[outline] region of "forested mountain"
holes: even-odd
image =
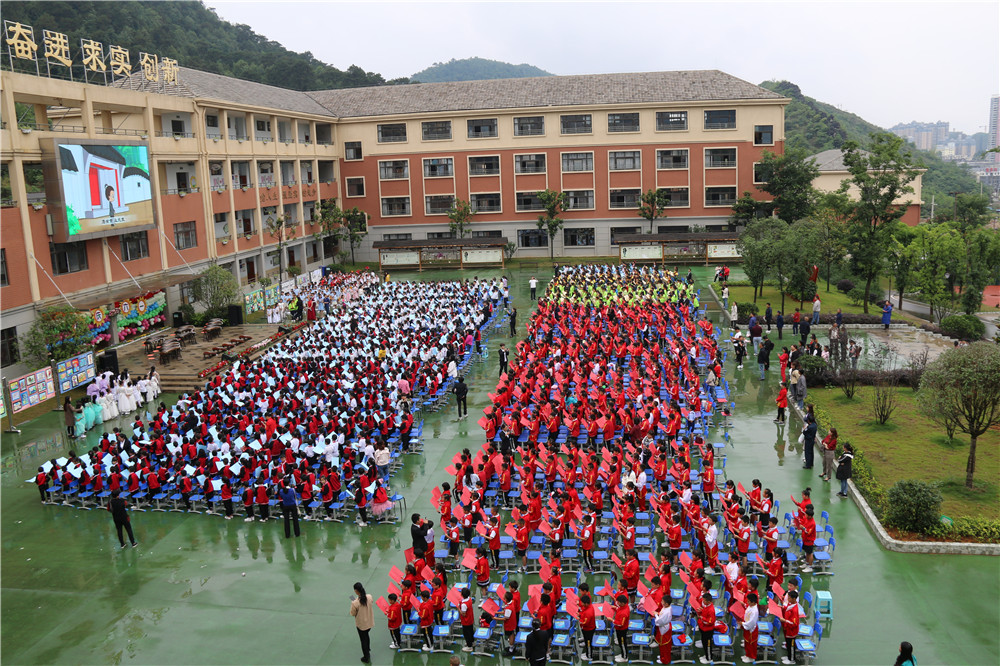
[[[297,90],[314,90],[379,85],[389,83],[406,83],[407,79],[387,81],[378,73],[367,72],[353,64],[344,71],[318,60],[309,52],[296,53],[243,25],[235,25],[221,19],[200,1],[170,2],[142,2],[132,1],[110,2],[42,2],[4,1],[2,5],[3,19],[33,25],[36,42],[40,43],[43,29],[67,34],[75,64],[80,68],[79,46],[81,37],[109,44],[119,45],[132,51],[133,66],[137,66],[139,51],[176,59],[181,66]],[[43,57],[41,47],[37,57]]]
[[[804,95],[796,84],[786,81],[764,81],[761,86],[790,98],[792,102],[786,108],[785,134],[787,147],[802,147],[811,153],[841,147],[846,140],[853,140],[863,143],[871,132],[887,131],[854,114],[847,112]],[[911,146],[913,153],[927,169],[922,180],[925,215],[929,213],[932,196],[938,206],[950,207],[952,199],[948,192],[978,193],[980,187],[972,174],[961,166],[943,160],[934,152],[919,150]]]
[[[520,64],[516,65],[504,62],[476,57],[472,57],[459,60],[453,59],[445,63],[435,63],[429,67],[412,75],[411,81],[422,83],[517,78],[544,76],[551,76],[551,73],[529,64]]]

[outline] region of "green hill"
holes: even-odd
[[[856,115],[804,95],[796,84],[786,81],[765,81],[761,86],[790,98],[791,102],[786,109],[785,133],[787,146],[803,148],[812,153],[840,147],[848,140],[864,142],[870,133],[886,131]],[[923,215],[929,215],[932,196],[938,207],[951,207],[952,198],[948,192],[978,193],[979,187],[974,176],[965,167],[942,160],[936,153],[918,150],[911,147],[917,159],[923,163],[927,170],[923,177]]]
[[[472,57],[459,60],[453,59],[446,63],[435,63],[430,67],[416,73],[411,77],[411,81],[424,83],[534,77],[543,76],[551,76],[552,74],[532,65],[524,64],[516,65],[504,62],[476,57]]]
[[[42,58],[41,38],[43,29],[67,34],[79,76],[83,76],[79,47],[81,37],[100,41],[106,46],[113,44],[130,49],[134,68],[138,65],[139,51],[176,59],[181,66],[297,90],[314,90],[405,83],[407,79],[387,81],[379,74],[368,72],[353,64],[344,71],[318,60],[309,52],[295,53],[255,32],[249,26],[232,24],[221,19],[200,1],[172,2],[39,2],[5,1],[3,5],[3,18],[33,26],[36,40],[39,44],[38,58]]]

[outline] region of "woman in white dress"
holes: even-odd
[[[149,389],[151,397],[149,398],[150,402],[161,394],[160,381],[160,376],[156,370],[155,366],[151,366],[147,379],[149,383]]]
[[[115,391],[119,414],[121,417],[133,411],[134,407],[130,405],[130,398],[131,392],[125,384],[120,381],[116,384]]]
[[[103,392],[104,403],[107,410],[107,415],[104,420],[107,421],[110,419],[118,419],[119,413],[117,402],[111,388]]]
[[[138,407],[146,404],[147,400],[147,395],[148,383],[145,377],[140,375],[140,378],[133,388],[133,396]]]

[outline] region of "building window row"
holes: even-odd
[[[561,135],[593,134],[593,114],[560,114],[559,130]],[[639,112],[607,113],[607,133],[634,133],[641,131],[640,116]],[[689,130],[688,111],[663,111],[655,113],[655,127],[657,132],[684,131]],[[736,129],[736,109],[713,109],[704,111],[703,129],[708,130]],[[513,119],[513,136],[541,136],[545,134],[545,116],[520,116]],[[498,138],[498,118],[467,119],[467,138]],[[453,138],[452,121],[422,121],[421,126],[421,137],[423,141],[449,140]],[[377,125],[377,142],[383,143],[407,142],[407,123],[384,123]],[[773,126],[755,126],[755,145],[771,145],[773,141]],[[360,159],[360,142],[347,142],[344,149],[353,154],[345,159]],[[351,144],[358,144],[355,152],[351,151]]]

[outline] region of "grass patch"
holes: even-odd
[[[954,440],[949,441],[942,427],[926,417],[919,407],[910,388],[898,391],[898,407],[887,424],[882,426],[874,422],[871,412],[871,387],[861,387],[853,400],[847,399],[839,389],[810,389],[809,400],[827,412],[837,429],[841,441],[849,440],[864,451],[878,480],[887,490],[900,479],[915,479],[939,483],[943,499],[942,514],[954,518],[962,516],[1000,519],[1000,486],[995,482],[1000,476],[1000,431],[993,430],[978,439],[975,487],[969,490],[964,484],[969,442],[968,436],[958,434]]]
[[[864,313],[863,307],[852,305],[848,297],[835,289],[828,292],[821,286],[820,296],[822,304],[821,314],[834,314],[839,307],[846,313]],[[763,313],[766,303],[770,302],[776,314],[781,307],[781,295],[775,286],[764,286],[762,295],[758,295],[757,303]],[[744,286],[732,286],[730,290],[730,302],[754,302],[752,287]],[[789,295],[785,295],[785,305],[786,321],[796,309],[800,307],[800,302]],[[811,301],[807,301],[801,305],[803,313],[807,313],[811,316]],[[872,305],[869,309],[869,314],[881,314],[881,308],[876,312]],[[717,288],[718,293],[722,288]]]

